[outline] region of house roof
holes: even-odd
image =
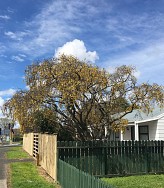
[[[157,120],[164,116],[164,108],[162,109],[161,109],[157,107],[151,112],[152,113],[147,114],[138,110],[135,110],[131,113],[127,114],[124,118],[128,119],[129,122],[135,122],[142,123],[140,122],[150,121]]]

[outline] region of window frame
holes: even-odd
[[[148,125],[145,125],[137,127],[139,128],[139,140],[141,140],[141,136],[144,135],[146,135],[148,139],[146,140],[149,140],[149,126]],[[141,128],[143,128],[143,127],[147,128],[147,132],[145,133],[146,132],[142,133],[141,131]]]

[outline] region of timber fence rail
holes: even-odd
[[[113,188],[115,187],[108,184],[93,176],[89,175],[89,174],[82,171],[78,169],[59,159],[58,162],[58,178],[57,178],[59,182],[62,187],[63,188]]]
[[[78,142],[72,141],[74,142],[58,142],[57,146],[58,150],[58,155],[59,159],[63,160],[81,170],[93,175],[101,177],[123,176],[128,175],[147,174],[164,173],[164,141],[98,141]]]

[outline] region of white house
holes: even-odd
[[[126,115],[125,118],[128,119],[129,123],[124,132],[122,131],[120,134],[120,136],[119,140],[160,140],[164,140],[164,109],[162,109],[156,108],[152,113],[148,114],[148,115],[144,113],[137,110],[135,110],[131,113]]]

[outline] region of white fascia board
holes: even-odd
[[[135,121],[131,121],[127,123],[129,124],[126,126],[134,126],[135,125]]]
[[[157,118],[152,118],[138,121],[134,121],[139,124],[139,123],[143,123],[147,122],[154,121],[158,120],[160,118],[155,117]]]

